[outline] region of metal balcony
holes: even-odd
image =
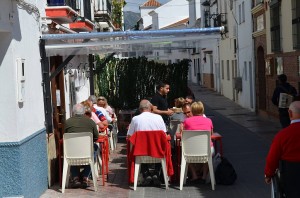
[[[95,0],[95,4],[94,11],[95,9],[94,16],[96,21],[101,22],[105,22],[109,20],[111,20],[111,12],[112,8],[111,1],[109,0]]]

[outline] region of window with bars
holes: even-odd
[[[228,59],[227,62],[227,80],[230,80],[230,63]]]
[[[194,72],[194,76],[196,76],[196,59],[193,59]]]
[[[222,60],[221,63],[221,73],[222,71],[221,75],[222,73],[222,79],[224,79],[224,60]]]
[[[296,49],[300,49],[300,1],[298,0],[292,0],[292,28],[293,44],[293,48]]]
[[[241,7],[242,13],[242,22],[245,22],[245,4],[243,0],[242,5],[242,9]]]
[[[281,36],[280,29],[281,11],[281,7],[279,2],[278,2],[274,4],[270,7],[270,11],[271,29],[270,27],[271,35],[271,48],[273,52],[280,51],[281,51]]]
[[[245,77],[244,75],[244,80],[248,81],[247,80],[248,76],[247,63],[248,62],[244,61],[244,73]]]

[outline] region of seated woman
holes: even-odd
[[[96,123],[98,130],[99,131],[103,131],[105,129],[105,125],[100,121],[98,117],[91,109],[89,104],[85,101],[81,102],[81,103],[85,108],[86,112],[85,110],[85,115],[91,119]]]
[[[112,107],[108,105],[107,100],[105,97],[101,96],[97,99],[97,106],[104,108],[109,115],[112,119],[112,122],[115,122],[117,120],[116,115],[113,108]]]
[[[199,102],[195,102],[191,105],[191,109],[193,116],[185,119],[183,123],[183,129],[186,130],[204,130],[213,132],[213,125],[211,119],[203,116],[204,114],[204,107],[202,102],[198,101]],[[207,163],[202,166],[202,167],[200,171],[202,173],[198,174],[197,173],[198,167],[196,167],[200,164],[190,164],[189,167],[189,172],[191,173],[191,177],[190,181],[200,180],[201,183],[205,183],[207,175],[208,175],[209,168],[208,170],[208,165]],[[212,141],[211,142],[211,150],[212,154],[214,153],[214,149]]]
[[[185,99],[182,97],[178,97],[180,98],[175,99],[175,108],[173,107],[174,114],[170,116],[170,120],[178,120],[182,122],[184,121],[185,117],[185,115],[183,113],[182,108],[185,103]]]

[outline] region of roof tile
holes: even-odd
[[[142,5],[139,7],[157,7],[161,6],[161,3],[157,2],[159,1],[153,0],[149,0]]]

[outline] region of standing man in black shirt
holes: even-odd
[[[297,94],[297,91],[292,85],[287,82],[287,76],[284,74],[282,74],[277,77],[278,82],[276,87],[273,93],[272,99],[272,103],[278,107],[279,105],[280,94],[282,93],[286,93],[293,96],[294,98]],[[279,119],[282,126],[282,128],[284,128],[290,125],[290,119],[288,110],[288,106],[285,108],[278,108],[279,114]]]
[[[156,93],[151,100],[151,102],[153,106],[153,113],[155,113],[161,115],[164,121],[167,126],[169,125],[169,116],[171,116],[174,112],[170,109],[168,108],[167,95],[168,94],[170,90],[170,86],[168,83],[164,82],[161,82],[157,85],[156,90],[157,91]]]

